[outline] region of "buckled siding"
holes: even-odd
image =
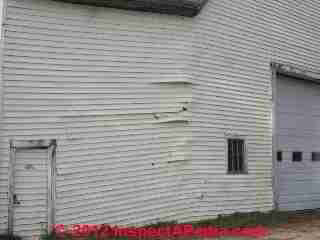
[[[57,139],[57,185],[56,218],[58,223],[112,223],[123,224],[147,222],[170,218],[178,219],[187,218],[190,214],[190,203],[194,201],[192,194],[184,195],[185,189],[191,186],[183,174],[186,161],[190,160],[190,144],[191,132],[188,126],[189,113],[188,106],[191,101],[191,90],[186,70],[189,55],[190,43],[183,40],[190,37],[190,21],[176,17],[160,17],[149,14],[67,4],[53,1],[18,1],[8,1],[8,16],[6,20],[6,42],[4,72],[5,80],[5,142],[12,138],[23,140],[38,139]]]

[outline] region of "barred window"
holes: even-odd
[[[292,153],[292,161],[295,162],[301,162],[303,158],[303,153],[299,151],[296,151]]]
[[[320,161],[320,152],[312,152],[312,161]]]
[[[283,158],[282,154],[283,156],[282,151],[277,151],[277,161],[280,162],[281,162]]]
[[[242,174],[246,173],[246,163],[245,165],[246,158],[245,141],[244,139],[234,138],[229,138],[228,141],[228,173],[237,174]]]

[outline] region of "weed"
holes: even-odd
[[[284,223],[287,223],[289,218],[290,214],[286,212],[271,211],[266,213],[259,212],[241,213],[236,213],[229,215],[218,215],[218,217],[213,219],[208,219],[202,220],[195,222],[191,222],[192,225],[196,227],[201,226],[229,227],[251,227],[259,225],[262,226],[266,226],[270,227]]]

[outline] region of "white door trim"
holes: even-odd
[[[13,205],[14,183],[14,173],[16,158],[16,153],[17,149],[48,149],[48,155],[47,159],[48,163],[48,232],[52,231],[51,230],[51,226],[55,223],[55,191],[56,169],[56,160],[55,156],[56,148],[56,140],[32,140],[28,141],[10,141],[10,150],[9,173],[9,188],[8,197],[9,201],[8,212],[8,234],[11,235],[13,234]]]

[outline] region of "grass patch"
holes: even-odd
[[[208,219],[202,220],[195,222],[190,222],[194,227],[203,226],[210,226],[230,228],[233,227],[251,227],[259,225],[269,227],[276,226],[280,224],[287,223],[292,213],[275,211],[271,211],[266,213],[259,212],[241,213],[236,213],[229,215],[218,215],[218,217],[213,219]]]
[[[157,228],[171,226],[178,224],[178,222],[176,221],[162,221],[155,223],[146,225],[142,227],[150,227]]]

